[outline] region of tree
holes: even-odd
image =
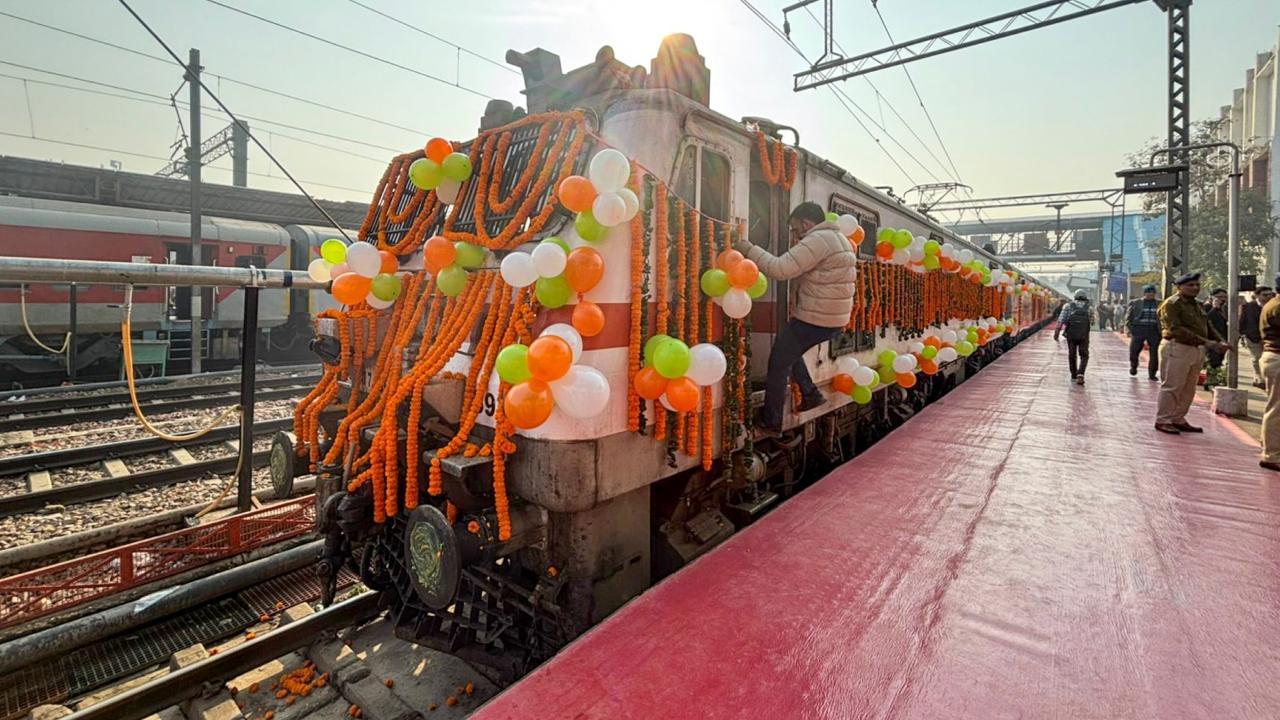
[[[1220,162],[1219,151],[1199,150],[1189,153],[1191,206],[1188,245],[1189,255],[1184,266],[1186,270],[1204,273],[1202,283],[1205,288],[1227,287],[1228,235],[1229,209],[1226,190],[1231,162]],[[1242,191],[1240,197],[1240,274],[1259,274],[1265,270],[1268,251],[1277,235],[1277,227],[1266,192],[1257,188]],[[1221,119],[1193,122],[1191,145],[1217,141]],[[1152,138],[1139,151],[1127,157],[1130,167],[1147,167],[1154,151],[1167,146],[1166,139]],[[1150,216],[1165,214],[1167,203],[1167,193],[1151,193],[1143,196],[1143,211]],[[1158,265],[1163,266],[1165,255],[1164,237],[1151,239],[1148,249]],[[1268,285],[1271,278],[1263,278],[1259,283]],[[1169,161],[1167,154],[1156,163]]]

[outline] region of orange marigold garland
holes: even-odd
[[[669,270],[669,259],[668,238],[671,209],[665,184],[659,182],[655,188],[656,223],[654,245],[655,278],[654,299],[656,306],[655,334],[667,334],[669,329],[670,310],[668,280]],[[666,439],[667,435],[668,414],[660,403],[655,402],[655,439],[660,440]]]
[[[630,321],[628,344],[627,404],[628,412],[628,430],[635,433],[641,430],[641,413],[642,401],[634,387],[635,377],[643,365],[641,355],[643,343],[645,275],[648,215],[645,211],[643,173],[638,164],[632,161],[631,176],[631,189],[641,201],[641,211],[634,216],[631,222],[630,271],[631,280]]]

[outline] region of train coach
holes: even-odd
[[[710,73],[689,35],[667,37],[649,68],[626,66],[604,47],[594,62],[565,73],[557,56],[542,49],[507,56],[524,74],[529,112],[491,100],[476,138],[456,145],[439,138],[391,160],[358,236],[384,256],[361,244],[359,263],[397,278],[360,301],[369,282],[348,271],[333,282],[351,302],[316,319],[326,376],[296,410],[294,436],[277,438],[272,464],[277,484],[309,471],[317,473],[318,522],[327,542],[319,570],[331,580],[348,563],[377,591],[403,638],[451,652],[515,678],[668,573],[691,561],[888,431],[1046,322],[1053,295],[1006,264],[799,144],[794,130],[761,118],[732,119],[709,109]],[[806,199],[820,202],[839,218],[859,254],[855,307],[845,331],[804,358],[827,401],[803,412],[789,404],[781,437],[758,437],[750,420],[775,334],[790,315],[786,281],[706,295],[700,277],[732,258],[731,245],[745,240],[779,255],[788,249],[788,210]],[[690,346],[712,369],[685,370],[654,355],[683,359]],[[660,364],[659,392],[643,387]]]

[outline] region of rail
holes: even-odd
[[[230,286],[270,288],[326,289],[327,283],[316,282],[304,272],[254,268],[227,267],[48,259],[5,256],[0,256],[0,282],[26,283],[41,282],[72,282],[125,285],[172,285],[198,287]]]
[[[201,566],[311,532],[315,523],[314,496],[308,495],[197,527],[180,530],[12,576],[0,580],[0,628],[11,627],[160,580]]]

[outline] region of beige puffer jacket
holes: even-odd
[[[840,233],[836,224],[828,221],[814,226],[797,244],[779,258],[751,243],[740,243],[738,249],[770,279],[776,281],[797,279],[793,286],[795,301],[791,308],[792,317],[817,326],[831,328],[843,328],[849,321],[853,307],[857,257],[848,239]]]

